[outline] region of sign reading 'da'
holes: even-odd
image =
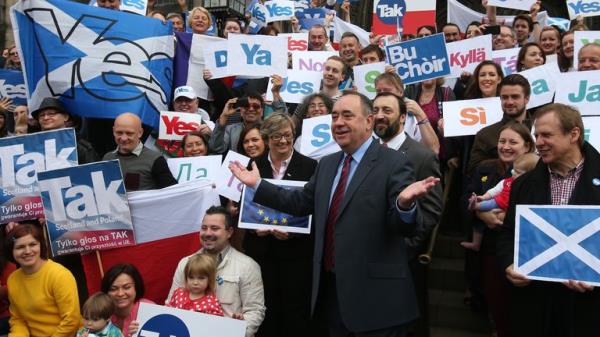
[[[557,81],[557,77],[560,72],[557,62],[552,62],[520,72],[529,82],[531,87],[531,94],[527,105],[527,109],[538,107],[538,106],[552,102],[556,89]]]
[[[229,34],[227,51],[228,59],[236,61],[234,62],[228,62],[228,73],[234,75],[257,76],[257,74],[267,76],[275,74],[282,76],[286,75],[288,62],[287,47],[287,39],[276,36],[257,36],[242,34]]]
[[[332,121],[332,116],[328,114],[326,115],[305,119],[304,118],[302,125],[302,131],[300,147],[300,152],[309,157],[316,160],[321,158],[326,155],[340,151],[340,147],[335,141],[332,135],[331,127]]]
[[[305,96],[318,92],[323,75],[322,72],[292,70],[288,70],[286,77],[283,78],[283,84],[280,90],[280,95],[284,102],[289,103],[301,103]],[[271,90],[273,83],[269,80],[266,99],[268,101],[273,101],[273,96]]]
[[[55,131],[40,132],[23,136],[0,138],[0,223],[40,218],[43,214],[43,209],[39,193],[39,188],[37,182],[37,173],[44,171],[74,166],[78,163],[74,130],[69,128]]]
[[[206,69],[210,70],[213,79],[223,78],[229,76],[228,71],[228,66],[227,47],[228,43],[227,40],[217,40],[215,41],[207,42],[203,47],[205,66]]]
[[[27,90],[24,82],[23,73],[19,71],[0,69],[0,99],[8,97],[7,98],[11,99],[13,105],[17,106],[20,105],[27,105]]]
[[[489,0],[488,3],[489,6],[494,6],[506,8],[516,9],[526,11],[530,11],[531,7],[536,3],[536,0]]]
[[[324,64],[329,57],[338,55],[338,52],[328,51],[293,51],[292,54],[292,69],[303,71],[310,71],[323,72],[324,68]]]
[[[288,52],[301,51],[308,51],[308,32],[305,33],[293,33],[279,34],[278,36],[286,38],[288,42],[287,47],[288,45]]]
[[[38,172],[38,182],[42,198],[52,252],[54,256],[96,250],[102,250],[127,246],[135,245],[132,222],[121,171],[118,160],[113,160],[42,172]]]
[[[557,282],[563,282],[569,280],[582,281],[595,286],[600,286],[600,256],[597,248],[600,243],[600,206],[553,205],[516,205],[514,259],[515,271],[530,279]],[[593,179],[600,184],[600,176]]]
[[[574,72],[562,73],[558,74],[558,81],[561,85],[557,86],[554,102],[558,103],[562,103],[576,107],[579,111],[581,115],[596,115],[600,114],[599,110],[600,102],[600,69],[594,71]]]
[[[450,74],[449,60],[443,33],[403,42],[394,45],[386,46],[386,52],[389,64],[395,67],[397,72],[405,84],[414,83],[445,76]]]
[[[488,98],[447,102],[443,102],[444,120],[444,133],[445,137],[452,137],[459,136],[474,135],[480,130],[485,127],[495,123],[502,119],[503,113],[501,106],[501,102],[499,97]]]
[[[185,337],[212,336],[216,330],[219,337],[245,337],[246,321],[213,315],[187,310],[179,309],[148,303],[140,303],[137,319],[140,327],[138,337],[159,337],[168,336]]]
[[[587,17],[596,16],[600,15],[600,1],[596,0],[567,0],[566,3],[570,18],[572,20],[576,19],[578,16]]]
[[[514,48],[509,49],[499,50],[492,51],[491,55],[493,61],[501,67],[505,76],[512,74],[517,72],[516,65],[517,67],[517,60],[518,54],[520,50],[520,47]]]
[[[361,65],[354,66],[354,81],[357,88],[358,92],[363,94],[372,99],[376,96],[375,83],[374,83],[376,78],[385,71],[385,62],[378,62],[376,63]]]
[[[492,48],[492,40],[491,35],[485,35],[473,38],[472,38],[446,44],[448,51],[449,59],[451,70],[451,75],[448,77],[460,77],[463,72],[473,73],[476,67],[483,61],[491,58]]]
[[[578,57],[580,49],[584,46],[588,44],[592,43],[600,45],[600,31],[574,31],[574,46],[573,69],[578,70]]]
[[[179,183],[202,179],[216,181],[220,170],[222,157],[221,155],[212,155],[210,156],[201,156],[177,158],[171,158],[167,159],[167,163],[172,174]]]
[[[165,111],[161,111],[159,127],[159,139],[168,140],[181,140],[185,134],[199,129],[202,123],[201,115],[194,113],[188,113]]]

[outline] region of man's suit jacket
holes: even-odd
[[[336,287],[342,321],[349,330],[355,332],[376,330],[404,324],[416,319],[418,315],[415,293],[409,270],[404,236],[414,234],[416,224],[403,222],[396,207],[396,198],[405,187],[414,181],[413,171],[406,157],[373,141],[367,150],[350,181],[339,209],[335,229],[335,261]],[[334,178],[344,156],[341,151],[323,158],[318,165],[315,174],[302,190],[290,191],[262,181],[256,192],[254,201],[295,215],[313,214],[313,227],[315,231],[315,243],[313,263],[312,306],[314,310],[319,288],[325,239],[326,223]]]
[[[436,184],[431,191],[417,201],[422,215],[420,218],[415,236],[406,239],[411,258],[415,258],[422,250],[427,241],[432,230],[439,222],[441,217],[443,205],[441,184]],[[401,154],[407,157],[414,170],[415,180],[419,181],[431,176],[442,179],[439,166],[439,161],[437,155],[422,143],[418,142],[407,136],[405,140],[398,150]]]

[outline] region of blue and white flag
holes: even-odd
[[[323,25],[327,14],[329,11],[329,9],[322,7],[316,8],[310,8],[304,9],[300,8],[300,9],[296,8],[295,14],[299,21],[301,29],[308,30],[314,25],[319,24]]]
[[[30,110],[35,110],[45,97],[58,97],[70,112],[84,117],[113,118],[124,112],[133,112],[139,115],[145,125],[158,126],[159,111],[166,110],[171,98],[172,68],[174,50],[172,26],[151,18],[62,0],[22,0],[11,8],[11,17],[17,45],[24,64],[25,81],[27,85]]]
[[[21,105],[27,105],[27,92],[26,87],[24,82],[23,73],[20,71],[0,69],[0,99],[7,97],[12,100],[12,104],[16,106]]]
[[[514,261],[515,270],[530,279],[558,282],[569,280],[582,281],[600,287],[600,206],[550,205],[517,205],[516,211]],[[588,183],[600,184],[600,180],[597,178]]]

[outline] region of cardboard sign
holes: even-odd
[[[600,151],[600,116],[583,116],[582,118],[584,125],[584,139],[593,146],[596,150]]]
[[[299,9],[301,10],[296,9],[295,14],[299,20],[300,27],[304,30],[309,30],[313,25],[318,24],[323,25],[326,16],[329,12],[328,8],[320,7],[312,8]],[[335,11],[332,12],[335,13]]]
[[[303,33],[293,33],[279,34],[278,36],[286,38],[288,42],[288,52],[301,51],[308,51],[308,32]]]
[[[530,11],[531,7],[536,3],[536,0],[488,0],[488,6],[492,6],[515,9],[526,11]]]
[[[239,201],[241,196],[242,190],[244,185],[232,174],[228,167],[231,162],[237,161],[245,167],[249,164],[250,158],[230,150],[227,154],[222,164],[221,169],[216,182],[217,188],[217,193],[234,201]]]
[[[147,11],[147,0],[121,0],[120,10],[134,13],[145,16]]]
[[[113,160],[47,171],[38,173],[38,182],[44,207],[51,250],[53,256],[130,246],[135,244],[132,222],[121,171],[118,160]]]
[[[574,31],[574,46],[573,69],[578,70],[578,55],[581,48],[586,45],[592,43],[600,45],[600,31]]]
[[[27,89],[25,85],[24,80],[23,73],[19,71],[0,69],[0,99],[7,97],[12,100],[12,104],[16,106],[21,105],[27,105]]]
[[[263,6],[266,8],[267,12],[266,22],[268,23],[278,21],[289,21],[292,16],[294,16],[294,1],[279,0],[275,1],[266,1]]]
[[[375,0],[373,3],[372,27],[371,31],[377,35],[410,34],[416,34],[417,28],[426,25],[436,26],[436,0]]]
[[[218,155],[213,155],[209,156],[202,156],[178,158],[171,158],[167,159],[167,163],[172,174],[179,183],[182,183],[194,180],[201,180],[203,179],[212,181],[216,181],[219,175],[221,164],[222,156]]]
[[[251,188],[245,187],[243,193],[240,210],[240,215],[239,228],[250,229],[261,229],[265,230],[272,229],[276,229],[287,232],[295,233],[310,234],[311,222],[312,215],[300,217],[295,216],[275,210],[253,202],[255,190]],[[280,180],[264,179],[267,181],[286,189],[302,189],[306,182],[286,180]]]
[[[225,77],[229,76],[228,72],[227,61],[228,60],[227,53],[227,40],[222,40],[220,41],[214,41],[210,43],[206,43],[203,48],[204,57],[205,63],[205,68],[211,71],[212,75],[211,79],[216,79]]]
[[[501,120],[503,116],[503,111],[501,106],[501,102],[499,97],[488,98],[447,102],[443,102],[444,120],[444,136],[447,137],[474,135],[480,130],[485,127],[495,123]]]
[[[371,100],[374,99],[377,93],[375,89],[375,85],[374,83],[376,78],[385,71],[385,61],[376,63],[361,65],[354,66],[354,83],[357,88],[358,92],[363,94],[370,98]]]
[[[305,96],[318,92],[323,75],[321,72],[293,70],[289,70],[284,78],[283,86],[280,90],[280,94],[284,102],[289,103],[301,103]],[[266,101],[273,101],[273,96],[271,89],[273,84],[270,80],[269,82],[266,94]]]
[[[161,111],[159,126],[159,139],[168,140],[181,140],[186,133],[199,129],[202,123],[202,119],[200,115],[195,113],[176,112],[166,111]]]
[[[339,146],[333,138],[331,130],[332,118],[330,114],[327,115],[304,119],[302,125],[302,131],[300,147],[300,152],[305,155],[313,159],[319,159],[324,156],[341,150]]]
[[[557,82],[557,76],[560,72],[558,65],[555,61],[554,63],[549,63],[530,69],[521,72],[520,74],[524,76],[529,82],[531,87],[531,95],[526,109],[529,109],[552,102],[556,88]]]
[[[491,35],[484,35],[473,38],[450,43],[445,46],[447,46],[451,70],[451,75],[448,77],[460,77],[463,72],[468,72],[472,74],[477,66],[484,60],[491,59],[492,49],[492,40]]]
[[[405,85],[435,78],[446,76],[450,73],[449,59],[443,34],[436,34],[427,37],[411,40],[388,46],[386,46],[386,51],[388,63],[394,66]]]
[[[265,76],[269,76],[273,74],[284,76],[287,71],[288,58],[287,53],[287,39],[276,36],[257,36],[242,34],[229,34],[227,51],[228,59],[235,60],[235,62],[228,62],[228,73],[232,75],[238,75],[255,76],[258,74]]]
[[[499,50],[492,51],[491,56],[492,60],[502,68],[505,77],[509,75],[517,72],[517,62],[518,54],[520,50],[520,47],[514,48],[509,49]]]
[[[78,162],[77,155],[75,133],[72,128],[53,131],[41,132],[21,136],[0,138],[0,223],[40,218],[44,214],[37,181],[37,173],[44,171],[76,166]]]
[[[595,71],[574,72],[562,73],[558,74],[558,82],[561,84],[557,87],[554,102],[557,103],[562,103],[576,107],[582,116],[587,115],[596,115],[600,114],[600,70],[593,70]]]
[[[569,14],[570,19],[573,20],[579,16],[586,17],[596,16],[600,15],[600,2],[597,0],[567,0],[566,3]]]
[[[338,52],[328,51],[293,51],[292,54],[292,69],[296,70],[305,71],[311,71],[322,72],[324,68],[324,64],[329,57],[338,55]]]
[[[154,337],[165,336],[190,337],[211,336],[218,332],[218,337],[244,337],[247,323],[243,320],[206,314],[188,310],[179,309],[153,304],[141,302],[137,316],[140,328],[136,337]]]

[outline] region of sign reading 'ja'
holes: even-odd
[[[561,84],[557,87],[554,102],[561,103],[574,106],[579,109],[581,115],[596,115],[600,114],[600,69],[593,71],[559,73],[557,82]]]

